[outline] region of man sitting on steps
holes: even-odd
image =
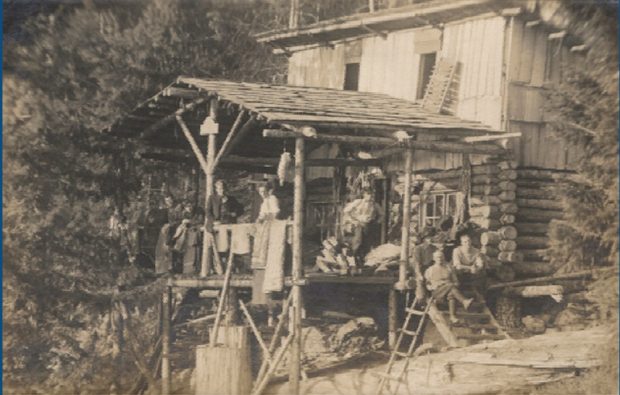
[[[450,317],[450,321],[454,324],[459,323],[459,321],[455,314],[456,308],[455,300],[458,300],[467,311],[473,301],[473,298],[465,298],[458,288],[459,284],[454,270],[450,264],[446,262],[442,251],[438,250],[433,253],[433,265],[426,270],[424,275],[427,289],[431,292],[436,302],[440,301],[447,297]]]

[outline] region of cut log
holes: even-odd
[[[500,193],[502,189],[497,185],[472,185],[471,190],[472,194],[475,195],[496,195]],[[516,186],[515,184],[515,188],[516,190]]]
[[[535,208],[539,209],[560,210],[564,209],[562,203],[556,200],[539,199],[520,198],[516,199],[517,205],[521,208]]]
[[[516,214],[518,211],[518,206],[514,203],[503,203],[499,205],[499,207],[500,211],[505,214]]]
[[[525,249],[541,249],[547,247],[548,243],[548,237],[542,236],[519,236],[516,240],[519,246]]]
[[[551,274],[557,270],[547,262],[530,262],[526,261],[512,264],[512,268],[513,268],[517,276],[523,277],[544,276]]]
[[[535,222],[539,223],[545,221],[549,221],[553,219],[561,219],[563,214],[562,211],[557,211],[537,209],[524,208],[518,211],[517,220],[520,222]]]
[[[472,217],[475,216],[486,218],[494,218],[499,216],[500,211],[498,206],[486,205],[485,206],[481,206],[473,207],[470,208],[470,214]]]
[[[482,196],[479,198],[472,198],[472,206],[494,205],[497,205],[501,203],[501,201],[499,197],[495,195],[484,195],[486,196]]]
[[[495,229],[499,227],[501,225],[499,221],[495,219],[491,219],[482,217],[470,217],[469,221],[479,226],[483,229]]]
[[[503,252],[508,252],[515,251],[517,246],[516,242],[512,240],[502,240],[499,244],[499,250]]]
[[[513,201],[516,199],[516,195],[515,191],[502,191],[498,196],[498,198],[502,201]]]
[[[474,175],[471,177],[471,181],[472,185],[487,185],[493,183],[495,179],[494,176],[488,175]]]
[[[549,229],[549,223],[528,223],[518,222],[514,224],[517,229],[519,234],[523,236],[542,235],[546,235]]]
[[[527,188],[544,188],[550,191],[555,184],[555,181],[549,180],[542,180],[522,179],[515,180],[516,185],[520,188],[524,187]]]
[[[522,253],[517,251],[512,251],[514,252],[500,252],[497,257],[499,261],[503,262],[512,263],[522,262],[524,258]]]
[[[499,249],[493,246],[489,245],[483,245],[481,248],[481,253],[487,256],[492,257],[497,257],[500,252]]]
[[[500,217],[499,221],[500,223],[505,225],[512,224],[515,222],[515,215],[511,214],[504,214]]]
[[[572,172],[563,172],[551,170],[539,169],[518,169],[517,171],[519,178],[530,179],[550,179],[563,178],[575,174]]]
[[[518,166],[518,162],[516,161],[501,161],[497,163],[497,166],[502,170],[514,169]]]
[[[503,191],[516,191],[517,189],[517,185],[515,182],[509,181],[501,181],[497,183],[498,187]]]
[[[558,297],[561,299],[564,292],[564,288],[559,285],[526,285],[528,286],[512,287],[508,287],[503,290],[502,293],[507,296],[517,296],[529,298],[533,297],[548,296]]]
[[[612,267],[606,267],[594,270],[586,270],[577,272],[561,274],[550,276],[540,277],[524,280],[515,281],[506,283],[494,284],[488,287],[489,290],[498,289],[509,287],[530,285],[548,282],[559,282],[562,280],[572,280],[584,278],[589,278],[611,273],[618,273],[618,266],[614,266]],[[512,267],[516,267],[523,264],[516,264]],[[553,271],[550,265],[546,265]],[[567,294],[571,291],[566,290]]]
[[[513,240],[517,238],[517,229],[513,226],[502,226],[498,231],[498,232],[502,239]]]
[[[524,247],[520,246],[519,247],[519,251],[523,254],[524,258],[524,260],[529,261],[539,262],[543,262],[548,260],[545,256],[545,249],[525,249]]]
[[[555,191],[551,190],[551,186],[540,188],[532,188],[519,186],[516,192],[517,198],[536,199],[542,199],[557,200],[558,196]]]
[[[485,165],[478,165],[472,166],[472,174],[475,175],[492,175],[497,174],[500,172],[500,168],[496,165],[491,164],[487,164]]]
[[[513,181],[517,179],[517,171],[513,170],[505,170],[500,172],[499,171],[498,178],[501,180],[508,180]]]
[[[483,246],[490,245],[498,245],[502,240],[502,238],[499,232],[492,231],[488,231],[483,233],[480,238],[481,243]]]

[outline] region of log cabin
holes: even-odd
[[[288,57],[288,85],[259,84],[181,77],[110,126],[110,132],[130,138],[140,138],[147,148],[143,158],[191,161],[204,173],[203,200],[213,193],[213,183],[218,169],[240,169],[262,174],[275,174],[283,146],[293,147],[294,172],[291,216],[288,221],[292,236],[291,270],[284,285],[292,290],[294,311],[292,361],[300,362],[302,301],[329,288],[358,287],[356,292],[373,292],[387,296],[390,343],[396,340],[398,297],[414,286],[408,282],[411,236],[426,226],[436,227],[448,216],[457,225],[467,220],[479,226],[482,250],[496,266],[508,267],[519,279],[553,273],[543,255],[550,220],[561,217],[561,205],[550,188],[558,178],[570,175],[580,150],[557,138],[546,125],[549,117],[544,108],[545,91],[561,80],[563,62],[580,62],[585,48],[575,39],[520,3],[489,0],[433,1],[330,19],[310,25],[257,34],[257,41]],[[303,260],[304,246],[313,236],[317,241],[338,234],[343,205],[352,198],[345,189],[348,169],[379,169],[374,184],[376,198],[386,214],[379,230],[381,243],[388,241],[391,226],[390,213],[394,205],[400,214],[397,241],[401,248],[398,270],[391,275],[342,276],[308,272],[309,264]],[[219,288],[226,282],[224,276],[207,273],[210,257],[205,244],[200,274],[171,277],[168,287]],[[252,289],[252,275],[231,275],[230,289]],[[447,343],[455,345],[457,340],[437,313],[432,318]]]

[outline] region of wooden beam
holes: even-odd
[[[301,136],[295,139],[295,174],[294,178],[293,239],[293,253],[292,266],[293,286],[291,291],[293,294],[292,300],[293,312],[292,318],[293,340],[290,357],[291,363],[289,373],[290,393],[295,394],[299,394],[299,385],[301,369],[302,339],[302,292],[300,282],[302,278],[303,240],[303,229],[305,186],[305,171],[304,167],[305,153],[305,141]]]
[[[508,8],[504,9],[501,11],[501,15],[504,16],[511,17],[519,15],[522,13],[522,8],[520,7],[516,7],[514,8]]]
[[[531,28],[536,27],[540,25],[541,25],[542,21],[539,19],[536,20],[528,21],[525,23],[525,27],[527,28]]]
[[[208,98],[202,97],[197,99],[189,104],[183,106],[179,109],[172,113],[167,115],[163,118],[158,121],[141,132],[140,137],[143,138],[149,138],[153,135],[160,129],[167,124],[175,120],[177,116],[180,116],[187,111],[191,111],[201,104],[205,102]]]
[[[488,290],[502,289],[508,287],[522,286],[554,281],[576,279],[594,277],[601,274],[618,271],[618,267],[610,267],[593,270],[587,270],[576,272],[550,276],[533,278],[531,279],[514,281],[510,282],[494,284],[488,287]]]
[[[236,119],[220,149],[212,164],[212,172],[216,168],[223,156],[227,155],[233,147],[230,143],[240,130],[242,120],[246,113],[247,112],[243,110],[239,112],[239,113]]]
[[[574,52],[572,53],[579,52],[583,52],[588,50],[588,47],[584,44],[580,45],[577,45],[570,48],[570,52]]]
[[[198,98],[200,94],[197,90],[184,88],[174,87],[168,87],[164,89],[163,94],[165,96],[172,96],[181,98],[186,99],[193,99]]]
[[[387,32],[383,32],[372,28],[366,25],[362,24],[361,27],[365,30],[371,33],[379,36],[385,40],[385,38],[386,40],[388,35]]]
[[[214,191],[214,173],[213,162],[215,158],[216,146],[216,135],[211,133],[208,137],[207,158],[205,184],[205,200],[204,204],[205,210],[208,210],[208,203],[210,198]],[[211,245],[208,237],[204,237],[203,238],[203,247],[201,261],[201,277],[207,277],[209,269],[212,265],[213,255],[218,253],[215,250],[215,245]],[[209,102],[209,117],[215,122],[217,122],[217,114],[218,102],[217,98],[211,98]],[[213,249],[213,253],[210,253],[209,249]],[[205,236],[207,232],[205,231]]]
[[[180,115],[176,115],[176,119],[181,128],[182,131],[189,143],[203,171],[207,174],[209,173],[209,166],[197,144],[191,132],[185,123]]]
[[[566,31],[561,31],[553,33],[552,33],[548,35],[548,40],[559,39],[566,37],[567,33]]]
[[[413,148],[438,152],[446,152],[465,153],[487,155],[498,155],[506,152],[504,149],[498,146],[490,144],[476,144],[476,145],[459,142],[431,141],[423,141],[415,140],[399,141],[392,138],[382,137],[337,135],[319,134],[314,137],[307,137],[298,132],[273,129],[267,129],[263,130],[263,137],[274,138],[295,138],[300,137],[315,141],[338,143],[343,144],[394,147]]]
[[[521,137],[521,132],[513,132],[511,133],[507,133],[491,135],[479,136],[475,136],[465,137],[462,141],[467,143],[482,142],[500,140],[511,138]]]

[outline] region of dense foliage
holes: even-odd
[[[112,300],[119,286],[139,284],[144,273],[116,261],[114,247],[108,237],[107,220],[114,206],[127,206],[135,197],[147,168],[134,157],[132,142],[115,139],[99,131],[181,74],[253,81],[281,82],[283,78],[283,60],[272,57],[269,48],[257,45],[250,35],[273,21],[278,12],[277,4],[255,2],[252,6],[157,0],[129,7],[106,6],[103,10],[88,2],[83,6],[57,9],[53,14],[36,16],[27,22],[19,39],[6,42],[4,50],[3,109],[4,148],[3,153],[3,247],[4,377],[17,385],[31,384],[48,379],[61,380],[72,371],[73,380],[94,369],[84,359],[106,358],[102,353],[92,353],[106,338],[95,330],[109,320]],[[156,298],[140,307],[151,312]]]
[[[618,255],[618,67],[616,8],[611,5],[597,5],[574,2],[567,4],[561,9],[570,31],[584,40],[589,49],[582,63],[564,65],[565,75],[561,84],[550,91],[549,110],[557,115],[551,124],[559,136],[571,143],[583,148],[581,157],[575,165],[577,174],[558,185],[558,191],[565,208],[562,220],[554,221],[550,229],[551,242],[547,255],[555,265],[565,271],[569,271],[592,266],[617,264]]]

